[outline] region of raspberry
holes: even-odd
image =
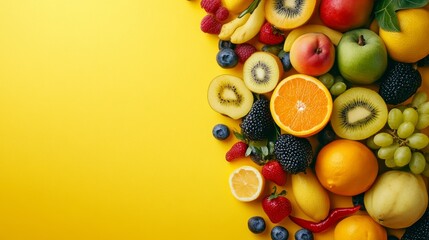
[[[244,63],[253,53],[257,51],[257,50],[252,44],[246,43],[242,43],[244,44],[238,44],[235,49],[235,51],[239,58],[239,62],[242,63]]]
[[[229,15],[229,13],[228,9],[222,6],[218,8],[215,14],[216,19],[221,22],[222,22],[228,19]]]
[[[222,24],[218,21],[216,19],[214,15],[208,14],[202,19],[200,27],[203,32],[211,34],[219,34],[221,30],[222,26]]]
[[[226,154],[226,156],[225,156],[227,161],[231,161],[238,158],[242,158],[246,156],[245,155],[248,145],[244,142],[240,141],[238,142],[236,142]]]
[[[221,7],[221,0],[202,0],[201,3],[201,7],[208,13],[210,13],[215,14],[219,7]]]

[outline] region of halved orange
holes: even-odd
[[[319,132],[329,122],[333,106],[333,101],[329,90],[317,78],[303,74],[295,74],[282,79],[274,90],[271,98],[270,105],[271,113],[274,120],[281,129],[290,134],[300,137],[309,137]]]
[[[259,171],[255,168],[251,166],[241,166],[232,172],[229,179],[229,183],[233,196],[240,201],[247,202],[253,201],[259,197],[264,187],[264,179]]]

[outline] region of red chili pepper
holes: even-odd
[[[288,217],[293,221],[293,222],[301,227],[309,230],[312,232],[316,233],[321,232],[336,224],[340,220],[345,217],[351,215],[355,213],[359,210],[361,206],[359,205],[358,205],[354,207],[344,208],[336,208],[330,211],[330,212],[327,218],[326,218],[320,222],[314,222],[295,217],[291,216]]]

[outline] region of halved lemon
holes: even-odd
[[[327,88],[317,78],[303,74],[294,74],[281,80],[273,92],[270,103],[270,109],[274,120],[281,129],[290,134],[300,137],[308,137],[317,133],[325,127],[329,121],[332,112],[333,104],[332,96]]]
[[[240,201],[245,202],[249,202],[257,199],[260,195],[264,187],[264,179],[259,171],[255,168],[251,166],[241,166],[235,170],[230,174],[229,183],[233,196]]]

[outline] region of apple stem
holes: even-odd
[[[358,45],[363,46],[366,44],[365,40],[363,36],[364,35],[360,35],[358,39]]]

